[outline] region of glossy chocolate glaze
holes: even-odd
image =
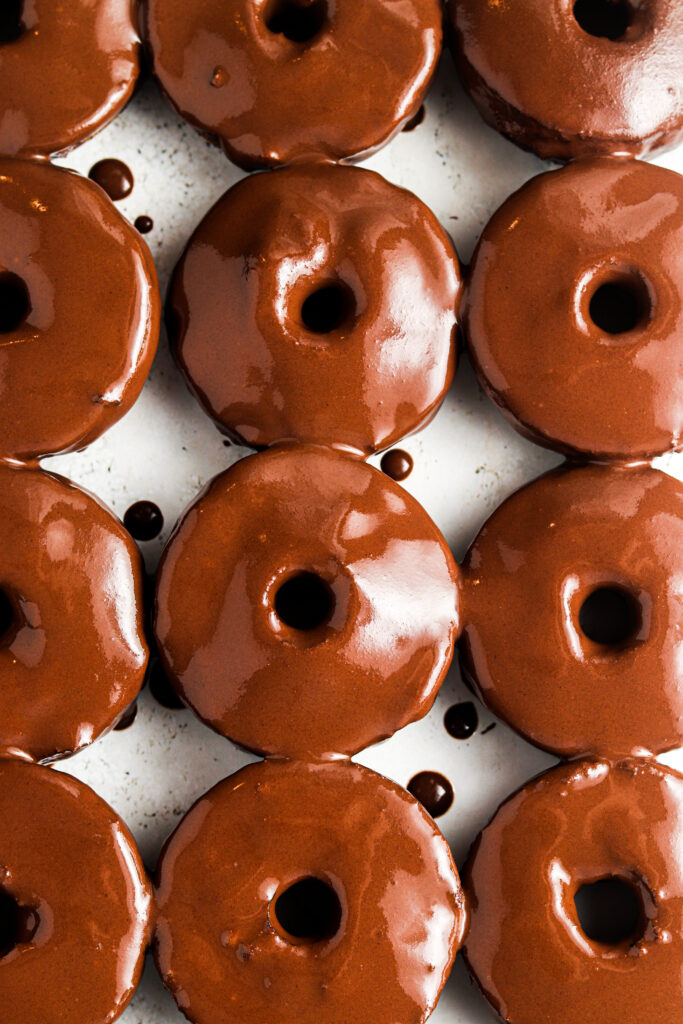
[[[336,160],[368,155],[395,135],[419,110],[432,78],[442,46],[442,12],[439,0],[372,0],[352,5],[326,0],[298,4],[293,0],[234,0],[227,17],[224,0],[150,0],[145,6],[146,29],[156,76],[175,109],[194,126],[217,141],[233,161],[248,170],[312,158]],[[308,6],[309,16],[298,35],[313,32],[309,39],[288,39],[287,15]]]
[[[433,1009],[465,930],[466,913],[459,880],[448,846],[430,818],[403,789],[363,767],[347,763],[309,764],[264,762],[246,768],[222,782],[197,802],[167,843],[158,868],[156,954],[158,968],[184,1014],[197,1024],[287,1024],[294,1020],[304,1024],[348,1024],[350,1019],[388,1024],[421,1024]],[[333,889],[342,913],[338,930],[318,941],[295,940],[283,930],[274,910],[278,898],[291,884],[308,877],[318,878]]]
[[[439,817],[447,812],[453,803],[453,789],[449,780],[439,773],[434,771],[423,771],[416,774],[409,782],[407,788],[411,794],[425,809],[434,818]]]
[[[679,397],[682,375],[680,355],[683,339],[683,175],[640,162],[605,158],[583,162],[534,178],[504,203],[485,228],[474,255],[463,321],[472,357],[484,387],[517,429],[539,443],[571,455],[584,453],[598,458],[645,458],[683,445],[683,408]],[[619,295],[610,314],[635,325],[622,333],[610,333],[595,323],[594,296],[611,290]]]
[[[413,460],[411,455],[402,449],[394,448],[384,454],[381,460],[381,470],[392,479],[399,482],[405,480],[411,474],[413,467]]]
[[[112,201],[119,201],[130,195],[134,186],[134,177],[132,171],[123,161],[113,158],[107,158],[97,162],[89,171],[88,177],[101,187]]]
[[[158,574],[155,631],[165,669],[184,700],[215,730],[256,752],[309,758],[354,753],[427,713],[448,668],[459,627],[459,572],[440,533],[413,497],[374,468],[336,452],[304,446],[283,446],[242,460],[214,480],[187,511],[166,548]],[[278,603],[286,587],[303,579],[307,592],[294,607],[305,628],[296,628]]]
[[[0,636],[0,754],[45,761],[77,751],[112,726],[136,697],[142,685],[147,658],[142,619],[142,563],[137,548],[118,520],[90,495],[60,477],[38,470],[0,466],[0,588],[11,609],[11,616]]]
[[[485,120],[519,145],[546,159],[566,160],[600,154],[646,155],[683,139],[683,8],[677,0],[626,0],[610,4],[615,15],[625,8],[630,25],[616,40],[587,33],[574,15],[574,0],[517,0],[513,3],[476,0],[449,0],[452,47],[463,82]],[[610,7],[606,0],[593,0],[593,7]]]
[[[518,491],[492,515],[473,543],[462,565],[465,626],[461,643],[463,667],[487,706],[532,742],[564,757],[595,753],[605,757],[661,752],[683,744],[683,696],[680,667],[683,656],[683,602],[679,594],[683,567],[683,484],[653,468],[586,467],[554,471]],[[585,634],[580,617],[586,598],[605,587],[624,601],[624,636],[612,636],[613,643],[597,642]]]
[[[108,1024],[116,1019],[132,998],[143,968],[144,952],[150,937],[152,894],[132,836],[116,813],[83,783],[48,768],[0,759],[0,891],[18,904],[23,918],[31,920],[31,928],[8,954],[0,959],[1,1020],[7,1024]]]
[[[471,917],[465,948],[466,960],[482,992],[507,1024],[579,1024],[621,1024],[625,1021],[672,1024],[683,1021],[683,984],[680,966],[683,953],[683,878],[680,855],[680,838],[683,827],[683,776],[653,762],[628,760],[614,765],[591,761],[561,766],[537,778],[506,801],[475,843],[462,876]],[[635,935],[612,945],[591,940],[582,929],[573,898],[583,885],[614,876],[627,884],[638,900],[640,917]]]
[[[324,165],[292,168],[246,178],[227,192],[195,231],[175,272],[168,303],[169,335],[190,387],[222,430],[252,448],[290,439],[327,443],[369,454],[391,444],[426,423],[437,410],[452,380],[456,359],[454,335],[462,285],[458,261],[450,241],[432,213],[413,194],[392,185],[373,172],[357,168]]]
[[[81,142],[107,124],[123,107],[131,96],[140,70],[140,46],[136,24],[137,0],[70,0],[65,5],[51,0],[22,0],[20,19],[15,27],[18,34],[11,42],[0,41],[0,153],[8,155],[48,155],[66,151]]]
[[[137,399],[154,356],[159,332],[160,302],[155,268],[148,247],[95,184],[73,173],[40,162],[0,159],[0,311],[20,288],[26,313],[0,325],[0,457],[23,461],[84,447],[120,419]]]

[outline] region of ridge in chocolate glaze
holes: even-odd
[[[276,447],[240,461],[211,482],[183,516],[166,549],[159,567],[155,611],[155,632],[164,668],[181,697],[212,728],[243,746],[262,754],[314,759],[354,753],[427,713],[450,664],[459,627],[459,573],[442,535],[410,494],[371,466],[330,449],[293,445]]]
[[[680,863],[680,837],[683,826],[683,776],[655,762],[628,760],[620,762],[588,761],[559,766],[531,781],[503,804],[475,842],[462,875],[471,916],[464,951],[469,970],[492,1007],[508,1024],[536,1024],[540,1020],[563,1024],[621,1024],[625,1021],[647,1021],[651,1024],[679,1024],[683,1019],[683,983],[679,967],[683,953],[683,880]]]
[[[413,460],[411,455],[407,452],[398,448],[394,448],[384,454],[381,460],[380,467],[383,472],[392,479],[399,482],[405,480],[411,474],[413,467]]]
[[[434,818],[441,816],[447,812],[453,803],[453,789],[450,781],[441,774],[434,771],[422,771],[413,776],[406,787],[408,791],[425,809]]]
[[[447,844],[428,815],[405,790],[359,765],[343,762],[320,764],[262,762],[245,768],[204,795],[187,814],[165,846],[158,869],[155,957],[161,974],[185,1015],[196,1024],[273,1024],[368,1021],[378,1024],[423,1024],[438,999],[466,926],[466,912],[458,876]]]
[[[479,722],[477,707],[470,701],[465,701],[451,706],[446,712],[444,718],[444,725],[449,735],[458,740],[467,740],[476,732]]]
[[[123,161],[113,158],[107,158],[99,161],[90,169],[88,177],[103,189],[112,201],[119,201],[130,195],[134,186],[134,177],[132,171]]]
[[[73,173],[39,161],[0,159],[0,392],[0,458],[29,462],[46,455],[79,450],[97,438],[127,412],[139,395],[156,351],[160,317],[160,301],[155,267],[147,246],[94,183]]]
[[[235,163],[248,170],[310,160],[336,161],[367,156],[388,141],[417,114],[432,79],[442,46],[442,12],[439,0],[405,0],[401,5],[387,0],[371,0],[351,6],[326,0],[237,0],[231,4],[231,16],[226,18],[223,0],[197,0],[190,6],[183,0],[151,0],[145,6],[146,35],[152,54],[153,71],[174,108],[203,134],[215,139]]]
[[[683,175],[638,161],[603,158],[583,161],[532,179],[502,205],[484,229],[473,258],[462,319],[470,353],[483,387],[515,427],[530,439],[571,456],[640,461],[683,445],[683,409],[678,398],[683,377],[680,357],[683,335]]]
[[[463,83],[485,120],[516,143],[545,159],[567,160],[597,155],[648,155],[683,140],[683,9],[677,0],[587,0],[552,2],[545,0],[518,0],[514,3],[486,3],[481,0],[448,0],[451,44]]]
[[[20,3],[15,0],[4,0],[0,12],[0,155],[45,156],[66,152],[106,125],[123,107],[132,95],[140,70],[140,43],[135,22],[135,5],[128,0],[69,0],[69,4],[57,4],[50,0],[32,0]]]
[[[289,439],[331,445],[367,455],[383,449],[425,425],[437,411],[452,380],[456,362],[455,333],[462,288],[459,263],[450,241],[433,214],[412,194],[390,184],[374,172],[346,166],[307,165],[251,176],[229,189],[195,230],[175,271],[168,297],[167,320],[170,342],[191,389],[221,430],[239,443],[258,448]]]

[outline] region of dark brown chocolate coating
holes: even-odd
[[[474,255],[463,319],[472,358],[484,387],[517,429],[539,443],[572,455],[585,453],[593,457],[633,459],[646,458],[683,445],[683,406],[679,398],[683,380],[683,176],[642,162],[604,158],[579,163],[534,178],[504,203],[485,228]]]
[[[386,452],[382,458],[380,467],[383,472],[392,479],[400,482],[406,479],[412,471],[413,467],[413,460],[410,454],[402,449],[395,448]]]
[[[184,1014],[197,1024],[291,1024],[347,1024],[351,1020],[390,1024],[422,1024],[435,1005],[463,935],[466,914],[458,877],[448,846],[430,818],[405,790],[361,766],[345,763],[317,765],[264,763],[247,767],[203,796],[179,825],[161,856],[157,890],[158,916],[155,947],[158,968]],[[324,883],[337,912],[331,926],[308,938],[287,933],[277,915],[277,900],[288,887],[307,877]]]
[[[64,479],[42,471],[0,465],[0,590],[7,612],[0,625],[0,755],[47,761],[78,750],[112,727],[136,697],[143,683],[147,654],[142,621],[142,567],[139,551],[118,520],[90,495]]]
[[[19,929],[19,944],[0,960],[1,1021],[5,1024],[110,1024],[121,1014],[132,997],[143,969],[145,949],[150,938],[152,896],[143,866],[130,833],[116,813],[83,783],[53,770],[12,760],[0,760],[0,894],[18,908],[20,921],[31,926]]]
[[[575,4],[574,0],[449,0],[452,46],[463,81],[484,119],[519,145],[546,159],[566,160],[600,154],[646,155],[683,139],[683,10],[679,0],[586,0]],[[591,34],[597,31],[617,36]]]
[[[196,229],[176,270],[169,297],[169,335],[190,387],[222,430],[252,448],[292,439],[336,445],[367,454],[382,449],[423,425],[435,414],[451,382],[455,365],[454,335],[461,290],[460,268],[451,243],[432,213],[413,195],[364,169],[323,165],[290,168],[249,177],[231,188]]]
[[[160,316],[160,301],[155,268],[146,244],[94,183],[73,173],[38,161],[0,160],[0,438],[0,456],[26,462],[45,455],[80,449],[97,438],[128,411],[141,391],[156,349]]]
[[[683,656],[683,606],[679,586],[683,571],[683,484],[655,469],[590,466],[554,471],[518,491],[493,514],[471,546],[462,566],[465,625],[461,645],[463,668],[488,706],[530,741],[562,756],[656,754],[683,744],[683,688],[680,681]],[[586,618],[586,599],[597,592],[604,598],[591,598],[594,619]]]
[[[464,951],[470,970],[487,999],[507,1024],[623,1024],[628,1021],[655,1024],[679,1024],[683,1019],[683,875],[681,871],[680,840],[683,827],[683,777],[653,762],[628,760],[617,764],[590,761],[561,766],[530,782],[505,802],[477,840],[462,874],[471,918]],[[602,943],[588,937],[579,920],[574,898],[582,886],[610,878],[626,883],[639,911],[634,933],[620,942]]]
[[[13,19],[8,11],[3,18],[4,38],[0,37],[0,153],[7,155],[49,155],[63,152],[82,142],[109,122],[123,107],[131,96],[140,70],[140,46],[137,27],[137,0],[71,0],[67,3],[57,3],[53,0],[3,0],[19,16]]]
[[[203,133],[215,138],[233,161],[248,170],[315,158],[337,160],[368,155],[395,135],[418,112],[435,70],[442,44],[442,12],[439,0],[370,0],[352,5],[326,0],[234,0],[228,13],[222,0],[151,0],[145,5],[146,34],[152,52],[153,70],[166,94],[178,112]]]
[[[308,758],[354,753],[427,713],[448,668],[459,627],[459,573],[440,532],[413,498],[374,468],[336,452],[304,446],[284,446],[244,459],[214,480],[187,511],[166,548],[158,574],[155,631],[165,669],[181,696],[207,724],[240,744],[258,752]]]
[[[425,809],[434,818],[441,816],[449,810],[453,802],[453,789],[450,781],[438,772],[430,771],[423,771],[416,774],[409,782],[407,788],[411,794]]]

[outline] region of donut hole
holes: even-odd
[[[297,43],[307,43],[319,34],[327,20],[327,0],[279,0],[273,0],[268,7],[265,22],[267,29],[274,34],[280,34],[290,41]]]
[[[627,0],[576,0],[573,9],[573,16],[583,31],[592,36],[617,41],[623,39],[634,20],[635,11],[632,3]]]
[[[6,271],[0,274],[0,333],[10,333],[16,330],[26,319],[31,309],[30,299],[27,287],[23,280],[14,273]]]
[[[318,629],[329,620],[334,610],[334,596],[330,587],[320,576],[311,572],[302,572],[290,577],[281,584],[275,595],[274,606],[276,614],[282,623],[294,630],[308,632]]]
[[[342,913],[341,904],[336,892],[329,884],[313,875],[299,880],[285,889],[275,898],[271,907],[271,913],[275,927],[287,940],[302,943],[316,943],[330,939],[338,932],[341,923]]]
[[[355,314],[355,302],[353,294],[350,288],[341,282],[327,282],[317,288],[306,297],[301,308],[301,320],[305,328],[314,334],[329,334],[340,329],[344,325],[350,322]]]
[[[4,590],[0,588],[0,648],[8,642],[12,633],[16,620],[15,610],[14,605],[8,594]]]
[[[644,912],[641,897],[637,889],[629,880],[616,876],[609,876],[581,886],[575,894],[575,906],[580,927],[586,937],[592,941],[604,945],[615,946],[633,942],[642,937],[644,926]]]
[[[589,315],[594,325],[607,334],[614,335],[626,333],[645,325],[649,320],[652,312],[649,291],[643,279],[636,273],[623,273],[611,277],[597,286],[589,301]]]
[[[584,635],[596,644],[612,647],[622,647],[634,640],[641,627],[642,617],[640,604],[636,598],[624,588],[616,586],[603,586],[596,589],[585,598],[579,612],[579,626]]]
[[[14,950],[17,946],[30,943],[34,936],[38,925],[37,914],[30,908],[22,906],[8,893],[0,888],[0,960]]]
[[[17,40],[24,32],[23,15],[23,0],[2,0],[0,7],[0,44],[4,44],[11,43]]]

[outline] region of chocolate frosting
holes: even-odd
[[[118,521],[90,495],[60,477],[37,470],[0,466],[0,595],[7,612],[0,626],[0,757],[9,755],[42,761],[77,751],[113,725],[136,697],[142,685],[147,657],[142,620],[141,558],[134,543]]]
[[[369,454],[419,428],[435,414],[452,380],[456,357],[454,340],[461,287],[459,264],[451,243],[433,214],[411,193],[392,185],[373,172],[357,168],[323,165],[291,168],[244,179],[227,192],[195,231],[175,272],[169,296],[169,334],[190,387],[221,428],[240,442],[256,448],[289,438],[338,445]]]
[[[679,142],[683,135],[683,8],[678,0],[593,0],[592,8],[602,8],[609,32],[610,22],[618,38],[592,34],[581,27],[581,7],[592,6],[568,0],[517,0],[513,3],[476,0],[449,0],[452,48],[464,83],[483,117],[500,132],[544,158],[566,160],[598,154],[643,155]]]
[[[370,0],[352,5],[326,0],[233,0],[227,17],[224,0],[150,0],[145,6],[146,33],[153,57],[153,70],[166,94],[179,113],[202,132],[216,139],[233,161],[249,170],[317,156],[333,160],[367,155],[394,136],[418,112],[436,66],[442,45],[442,9],[438,0]]]
[[[148,247],[95,184],[73,173],[36,161],[0,160],[0,451],[0,457],[24,461],[84,447],[120,419],[136,401],[155,355],[161,310],[156,273]],[[17,314],[6,320],[9,307]]]
[[[433,1009],[465,930],[465,910],[459,879],[446,842],[421,807],[403,789],[363,767],[347,763],[309,764],[267,762],[250,766],[222,782],[197,802],[168,842],[160,862],[157,891],[158,915],[155,949],[159,970],[186,1017],[198,1024],[289,1024],[293,1019],[304,1024],[347,1024],[350,1019],[388,1024],[422,1024]],[[288,887],[307,877],[325,883],[337,908],[336,920],[317,942],[293,937],[277,917],[277,900]]]
[[[683,982],[680,967],[683,954],[683,882],[679,841],[683,827],[683,776],[653,762],[626,761],[615,765],[591,761],[558,767],[528,784],[505,802],[475,844],[462,876],[471,916],[465,949],[466,960],[481,990],[503,1020],[509,1024],[536,1024],[540,1021],[567,1024],[621,1024],[625,1021],[672,1024],[683,1021]],[[635,896],[640,913],[636,932],[623,942],[605,943],[591,940],[581,927],[574,899],[581,886],[606,878],[621,879]]]
[[[48,768],[0,759],[0,895],[19,906],[19,943],[0,959],[0,987],[3,1007],[0,1017],[9,1024],[108,1024],[116,1019],[130,1001],[139,980],[150,935],[152,896],[134,840],[119,817],[85,784]]]
[[[683,177],[669,170],[638,162],[605,158],[587,161],[534,178],[504,203],[485,228],[474,256],[463,320],[471,354],[485,389],[517,428],[537,442],[571,454],[585,453],[600,458],[645,458],[683,445],[683,407],[680,400],[683,335]]]
[[[0,153],[8,155],[48,155],[63,152],[75,146],[107,124],[123,107],[131,96],[140,70],[140,46],[136,24],[138,0],[71,0],[64,4],[49,0],[24,0],[21,4],[4,1],[17,9],[16,39],[0,41]]]
[[[368,465],[330,450],[285,445],[243,460],[215,479],[186,512],[164,553],[158,576],[155,630],[165,668],[181,696],[209,726],[256,752],[309,758],[354,753],[424,715],[431,706],[450,663],[459,624],[459,574],[443,538],[424,511],[404,489]],[[283,595],[293,598],[293,608],[282,609]]]
[[[683,654],[683,604],[680,598],[680,581],[683,570],[683,484],[650,467],[626,469],[590,466],[553,472],[518,491],[493,514],[471,546],[462,566],[465,627],[461,645],[463,668],[488,706],[532,742],[565,757],[594,752],[606,756],[661,752],[683,744],[683,694],[680,671]],[[581,616],[588,596],[605,591],[616,607],[616,633],[607,644]]]

